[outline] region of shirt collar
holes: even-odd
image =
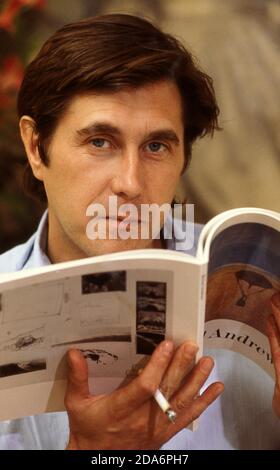
[[[39,267],[48,265],[52,264],[46,253],[47,251],[47,245],[48,223],[48,211],[46,210],[43,215],[40,221],[37,231],[35,235],[34,243],[32,251],[28,260],[24,267],[25,269],[35,267]]]

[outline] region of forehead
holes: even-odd
[[[179,90],[176,84],[171,81],[164,81],[135,88],[111,92],[95,92],[78,95],[72,98],[63,116],[60,120],[58,127],[65,126],[74,130],[87,126],[94,120],[109,121],[121,128],[126,129],[128,124],[130,129],[135,128],[141,129],[161,126],[176,128],[178,133],[183,126],[183,115],[181,98]]]

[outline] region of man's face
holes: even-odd
[[[118,204],[131,203],[140,209],[141,204],[156,204],[171,203],[184,163],[184,153],[182,109],[181,99],[177,86],[170,81],[163,81],[158,83],[124,91],[81,95],[73,98],[66,112],[60,120],[48,148],[49,166],[41,169],[48,200],[49,219],[48,253],[53,261],[61,261],[131,249],[156,246],[155,241],[144,239],[89,240],[86,233],[86,228],[90,219],[86,214],[87,207],[93,203],[103,204],[107,212],[109,205],[109,196],[118,196]]]

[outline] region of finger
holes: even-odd
[[[189,406],[197,395],[212,371],[214,364],[214,360],[210,357],[203,357],[194,368],[184,384],[178,392],[174,395],[175,402],[175,406],[176,410],[184,409]]]
[[[195,356],[198,350],[198,346],[194,342],[190,341],[186,341],[177,349],[173,358],[167,369],[166,373],[160,386],[160,390],[162,391],[166,398],[170,398],[178,389],[186,376],[191,370],[194,366],[195,362]]]
[[[148,363],[139,376],[132,381],[125,387],[114,392],[114,409],[118,410],[120,415],[123,409],[126,414],[133,411],[153,395],[160,384],[171,359],[173,352],[173,343],[170,341],[163,341],[154,351]]]
[[[68,351],[67,356],[69,368],[67,378],[67,387],[65,397],[65,404],[71,406],[71,401],[83,400],[89,396],[88,373],[88,369],[86,360],[80,350],[73,349]]]
[[[268,318],[267,323],[267,333],[270,345],[273,362],[275,370],[276,380],[279,385],[280,383],[280,333],[276,323],[275,319],[272,315]]]
[[[220,382],[215,382],[208,387],[204,392],[193,401],[185,407],[176,410],[177,416],[175,423],[177,429],[174,431],[171,424],[171,432],[176,433],[187,426],[195,420],[216,400],[221,394],[224,390],[224,385]]]
[[[224,384],[220,382],[216,382],[207,387],[207,388],[201,395],[196,398],[192,405],[191,412],[190,410],[190,415],[191,421],[193,421],[199,417],[224,391]]]
[[[273,295],[271,299],[271,305],[274,317],[279,330],[280,332],[280,293],[277,293]]]

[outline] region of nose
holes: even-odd
[[[135,199],[139,197],[143,191],[144,179],[143,171],[139,155],[137,149],[133,150],[130,150],[123,153],[119,161],[117,170],[112,180],[111,185],[112,192],[116,195],[122,198],[130,201]]]

